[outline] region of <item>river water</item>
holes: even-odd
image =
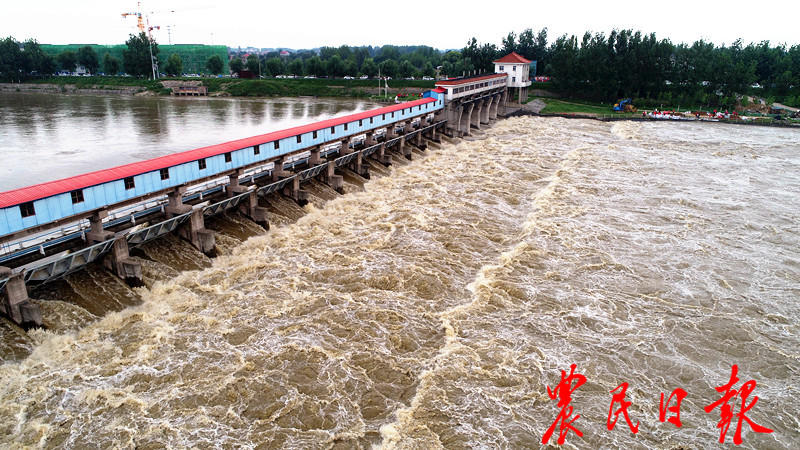
[[[4,161],[14,161],[0,166],[0,191],[4,191],[182,151],[283,129],[351,112],[356,112],[379,106],[374,102],[352,99],[284,98],[255,100],[197,97],[188,98],[81,95],[62,95],[0,92],[0,147]]]
[[[565,440],[570,448],[718,448],[720,407],[707,414],[702,409],[722,396],[714,388],[728,383],[732,365],[738,365],[740,382],[756,380],[758,401],[746,416],[774,433],[753,433],[745,421],[742,447],[775,449],[800,447],[800,328],[800,228],[800,133],[794,130],[686,123],[609,123],[561,119],[517,118],[500,121],[471,140],[443,144],[408,164],[401,160],[365,184],[348,178],[344,197],[319,184],[311,185],[312,201],[303,211],[287,201],[272,201],[273,228],[264,234],[236,216],[215,222],[222,255],[209,261],[178,239],[167,239],[137,255],[145,265],[146,286],[134,293],[101,272],[85,273],[68,278],[72,297],[59,299],[59,288],[40,296],[50,329],[30,331],[30,355],[0,366],[0,441],[5,446],[158,448],[162,447],[327,448],[536,448],[561,410],[546,392],[573,363],[587,381],[571,395],[580,436],[570,431]],[[627,381],[628,414],[640,430],[633,436],[622,415],[613,431],[606,426],[613,388]],[[689,393],[681,405],[682,428],[659,421],[659,395],[678,388]],[[112,312],[102,316],[74,303],[91,296]],[[732,443],[736,418],[725,440]]]

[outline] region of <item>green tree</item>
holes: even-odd
[[[96,53],[92,47],[88,46],[84,46],[79,49],[77,55],[78,59],[78,63],[83,66],[91,74],[95,74],[99,66],[99,59]]]
[[[301,59],[294,59],[289,65],[288,69],[290,74],[300,76],[304,75],[304,70],[303,63]]]
[[[272,76],[280,75],[284,73],[283,66],[283,61],[278,57],[274,57],[266,60],[265,65],[267,69]]]
[[[151,60],[151,46],[153,59],[157,58],[159,49],[155,40],[148,38],[144,31],[138,35],[130,35],[126,42],[127,48],[123,50],[123,65],[125,72],[132,76],[141,77],[146,77],[151,75],[153,71],[153,60]]]
[[[434,77],[435,75],[435,70],[431,62],[427,61],[423,67],[422,71],[422,75],[428,77]]]
[[[407,78],[412,76],[415,69],[413,65],[410,61],[404,59],[400,65],[399,72],[399,76],[404,77],[402,78]]]
[[[314,76],[319,77],[325,75],[325,67],[320,57],[314,56],[307,60],[306,64],[306,68],[305,72]]]
[[[399,70],[399,66],[397,62],[391,59],[384,61],[380,64],[380,71],[382,76],[388,76],[394,78],[398,77]]]
[[[78,62],[77,54],[75,52],[67,50],[62,52],[58,56],[58,64],[60,69],[72,72],[74,71]]]
[[[164,67],[165,73],[170,76],[177,76],[182,74],[183,70],[183,64],[182,60],[178,54],[172,53],[169,57]]]
[[[259,59],[257,55],[252,54],[247,57],[246,64],[247,69],[254,74],[259,75],[260,73],[260,63]]]
[[[0,41],[0,75],[4,80],[15,81],[19,82],[24,77],[23,66],[23,55],[19,43],[10,36]]]
[[[234,58],[230,60],[229,64],[231,72],[233,73],[237,73],[241,72],[244,68],[244,64],[241,59],[237,56],[234,57]]]
[[[378,67],[372,58],[366,58],[364,62],[361,67],[361,72],[371,78],[376,76],[378,72]]]
[[[103,68],[106,75],[117,75],[120,70],[120,61],[116,58],[112,56],[108,53],[105,53],[103,59]]]
[[[328,76],[337,77],[341,77],[346,74],[344,72],[345,69],[343,61],[339,55],[333,55],[326,63],[326,72]]]
[[[351,58],[343,62],[343,72],[345,75],[354,76],[358,74],[358,67],[354,58]]]
[[[206,68],[211,74],[216,75],[222,73],[224,66],[222,59],[218,55],[210,56],[206,62]]]
[[[23,67],[25,72],[30,73],[37,73],[41,75],[50,75],[56,71],[56,63],[54,58],[44,52],[38,42],[33,39],[29,39],[22,43],[23,51]]]
[[[516,40],[516,36],[514,32],[509,32],[507,36],[501,40],[503,45],[502,52],[503,54],[507,54],[516,51],[517,47]]]

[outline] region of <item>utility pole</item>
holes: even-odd
[[[153,76],[153,80],[155,80],[157,76],[156,71],[156,64],[155,60],[153,56],[152,47],[152,40],[149,36],[148,39],[148,43],[151,62],[151,67]]]

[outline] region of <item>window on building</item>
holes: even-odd
[[[71,199],[73,204],[81,203],[84,202],[84,198],[82,190],[75,190],[70,193],[71,195]]]
[[[331,127],[330,132],[332,133],[330,134],[335,134],[335,127]]]
[[[135,182],[133,177],[128,177],[124,178],[124,186],[126,190],[134,189],[135,187]]]
[[[313,131],[312,135],[312,139],[317,139],[318,133],[317,131]]]
[[[382,120],[385,120],[386,118],[386,114],[382,114]]]
[[[206,159],[201,159],[199,160],[198,161],[198,166],[199,170],[202,170],[206,169],[207,165],[206,164]]]
[[[258,145],[254,145],[253,148],[254,155],[259,155],[260,153],[260,146]]]
[[[224,159],[226,163],[228,163],[232,161],[232,153],[230,152],[226,152],[224,155]]]
[[[515,82],[515,77],[512,77],[512,82]]]
[[[370,119],[370,124],[373,124],[373,119],[375,118],[371,117],[370,117],[369,121]]]
[[[163,168],[165,169],[160,169],[160,176],[161,180],[165,180],[169,179],[169,172],[168,168]]]
[[[346,122],[344,125],[344,130],[347,131],[348,129],[348,125]]]
[[[516,65],[511,68],[513,69],[511,70],[516,71],[517,67]]]
[[[359,127],[363,126],[363,119],[360,119],[359,122]]]
[[[504,66],[500,65],[502,66],[499,66],[499,70],[503,71],[504,70]]]
[[[394,114],[396,113],[392,112],[391,113],[391,118],[394,118]]]
[[[279,149],[280,147],[280,142],[278,141],[274,141],[274,149]]]
[[[296,141],[298,144],[302,142],[302,137],[303,136],[299,135],[297,136],[296,137]]]
[[[35,216],[35,210],[33,202],[28,202],[20,205],[20,209],[21,215],[23,218],[28,217]]]

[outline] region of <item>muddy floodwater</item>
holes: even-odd
[[[100,270],[78,273],[38,296],[50,328],[5,341],[6,350],[23,349],[0,367],[0,439],[2,446],[121,448],[536,448],[561,410],[547,392],[574,363],[586,382],[572,393],[576,432],[565,436],[568,448],[718,448],[720,409],[703,411],[723,395],[714,389],[727,383],[736,364],[741,384],[755,379],[758,401],[745,416],[774,433],[754,433],[745,421],[742,448],[800,449],[800,131],[704,124],[603,122],[513,117],[475,134],[474,140],[451,141],[386,169],[373,165],[373,178],[366,182],[347,177],[344,197],[317,183],[310,185],[311,203],[303,210],[289,201],[271,200],[273,229],[266,233],[236,215],[213,221],[221,255],[211,261],[174,236],[148,246],[135,255],[144,265],[146,287],[133,291]],[[612,390],[626,382],[629,418],[640,427],[634,436],[621,414],[614,430],[606,429]],[[682,428],[659,420],[659,396],[678,388],[688,392],[680,407]],[[724,440],[730,446],[738,423],[736,417]]]

